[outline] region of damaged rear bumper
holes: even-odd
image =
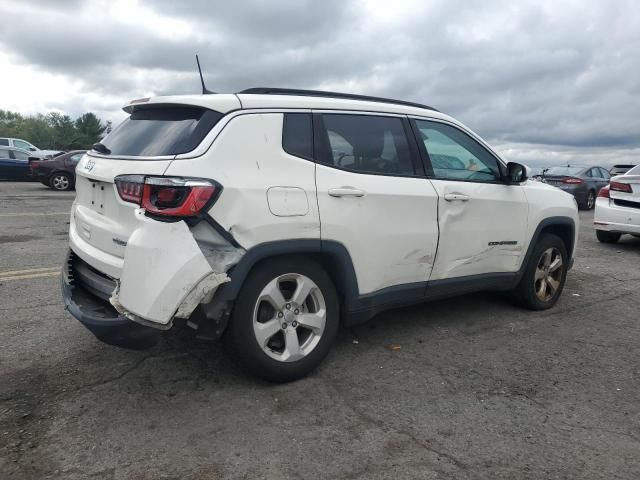
[[[189,226],[186,222],[163,222],[146,217],[142,209],[135,210],[137,227],[127,239],[124,259],[99,251],[77,232],[75,222],[71,222],[70,230],[71,248],[63,280],[63,293],[68,310],[104,342],[117,344],[107,338],[107,333],[127,330],[139,330],[140,335],[172,328],[175,318],[193,320],[197,308],[197,322],[189,322],[199,329],[202,323],[215,322],[218,312],[213,309],[198,309],[199,305],[210,305],[219,286],[231,280],[226,272],[244,255],[244,249],[227,241],[213,228],[204,221]],[[119,268],[109,268],[117,259],[120,263]],[[74,296],[84,295],[81,302],[74,300]],[[79,284],[79,293],[75,293],[73,286]],[[120,332],[115,337],[120,338]]]
[[[75,255],[73,251],[69,250],[63,268],[61,279],[62,294],[65,307],[73,317],[81,323],[100,340],[108,344],[131,349],[146,349],[156,344],[160,334],[159,330],[134,322],[117,312],[109,302],[109,280],[106,276],[99,274]]]

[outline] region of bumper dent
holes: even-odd
[[[134,212],[139,223],[128,239],[119,285],[110,301],[121,314],[135,321],[163,329],[170,328],[174,317],[187,318],[199,304],[211,298],[217,286],[229,280],[223,269],[214,269],[204,254],[192,231],[185,221],[169,223],[147,218],[141,208]]]

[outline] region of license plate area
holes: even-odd
[[[105,207],[105,192],[108,184],[99,181],[91,180],[91,196],[90,194],[91,202],[89,207],[96,212],[100,214],[104,215]]]

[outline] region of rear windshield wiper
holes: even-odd
[[[94,144],[93,143],[92,149],[100,153],[108,155],[112,152],[112,151],[103,144],[99,142]]]

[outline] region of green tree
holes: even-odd
[[[18,113],[0,109],[0,136],[5,137],[15,137],[15,134],[21,130],[24,119],[21,114]]]
[[[93,113],[89,112],[82,115],[74,121],[67,115],[56,112],[51,112],[45,115],[40,114],[24,116],[19,113],[0,109],[0,137],[10,137],[24,139],[43,149],[54,149],[65,150],[89,148],[111,130],[111,122],[103,122]]]
[[[103,124],[94,113],[90,112],[84,114],[75,121],[75,127],[78,132],[82,134],[83,138],[82,139],[83,143],[87,145],[91,145],[101,140],[110,124],[109,121],[107,124]]]

